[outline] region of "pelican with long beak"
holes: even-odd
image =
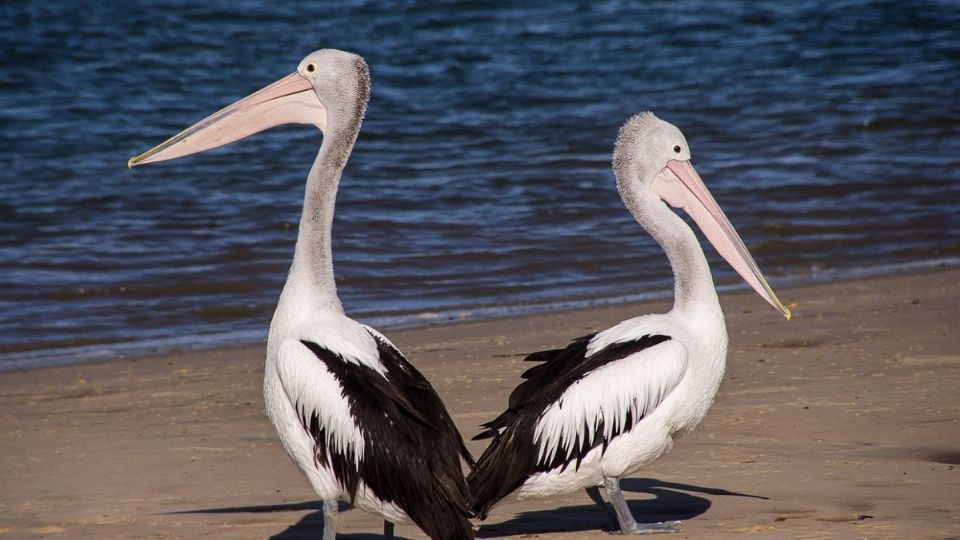
[[[319,50],[302,59],[297,71],[201,121],[154,148],[129,160],[129,167],[182,157],[215,148],[281,124],[311,124],[323,132],[323,142],[307,178],[304,204],[293,261],[269,330],[264,380],[265,407],[285,449],[323,501],[324,540],[335,539],[338,517],[338,501],[345,501],[385,518],[384,535],[391,539],[395,522],[411,520],[433,539],[473,539],[467,492],[460,461],[474,464],[448,412],[430,384],[387,338],[372,328],[352,320],[344,313],[335,286],[331,252],[331,233],[336,194],[342,173],[358,135],[369,96],[370,82],[367,64],[355,54],[334,50]]]
[[[691,431],[703,420],[715,397],[724,373],[728,341],[724,319],[707,261],[693,231],[670,207],[685,210],[717,250],[760,296],[789,319],[790,311],[777,299],[741,239],[692,166],[690,148],[679,129],[648,112],[633,117],[620,129],[613,157],[613,168],[620,194],[632,215],[665,251],[675,274],[674,308],[666,314],[635,317],[603,331],[573,340],[566,348],[533,353],[526,360],[541,363],[527,370],[510,396],[507,410],[489,423],[476,439],[493,439],[468,477],[473,509],[481,519],[504,497],[517,490],[519,498],[554,496],[582,489],[617,523],[623,535],[678,531],[680,522],[640,524],[632,517],[619,486],[619,480],[669,452],[678,437]],[[599,488],[604,486],[612,512],[601,496]]]

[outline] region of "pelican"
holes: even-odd
[[[542,362],[523,373],[524,381],[511,393],[507,410],[488,423],[475,439],[493,438],[468,477],[473,511],[483,520],[495,503],[516,490],[519,498],[555,496],[583,489],[617,525],[624,535],[679,531],[679,522],[637,524],[619,488],[619,480],[668,453],[677,438],[691,431],[701,422],[713,402],[725,369],[727,338],[724,319],[706,258],[691,228],[668,207],[684,209],[719,252],[762,297],[789,319],[790,313],[775,296],[742,241],[690,163],[690,148],[679,129],[648,112],[631,117],[619,131],[613,156],[613,168],[621,196],[632,215],[665,251],[675,276],[674,307],[666,314],[634,317],[601,332],[575,339],[565,348],[534,353],[526,361]],[[600,486],[604,486],[612,511],[601,498]]]
[[[359,55],[327,48],[310,54],[300,62],[297,71],[204,119],[156,147],[128,161],[129,167],[181,157],[218,147],[281,124],[312,124],[324,133],[320,149],[307,178],[304,203],[293,261],[269,329],[263,389],[266,409],[284,448],[323,501],[324,540],[335,539],[340,500],[384,517],[384,537],[393,537],[394,523],[411,520],[433,539],[473,539],[468,497],[460,459],[474,463],[447,410],[430,384],[383,334],[346,316],[336,291],[331,252],[331,233],[335,201],[341,174],[357,138],[369,96],[370,84],[368,66]]]

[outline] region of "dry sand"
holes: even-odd
[[[640,520],[684,519],[684,531],[668,538],[960,538],[960,270],[937,270],[903,276],[782,289],[781,296],[795,307],[795,320],[786,322],[755,295],[741,292],[722,297],[730,332],[728,371],[716,403],[700,429],[678,443],[672,453],[623,484],[633,510]],[[282,451],[265,416],[261,398],[262,346],[0,374],[0,536],[7,538],[319,538],[323,522],[308,485]],[[500,411],[524,367],[521,355],[604,327],[630,316],[667,310],[665,301],[394,332],[392,337],[435,385],[467,438],[477,433],[477,425]],[[609,538],[600,528],[605,519],[583,493],[551,499],[503,502],[479,528],[480,538]],[[376,538],[382,522],[362,511],[346,511],[341,518],[342,539]],[[400,538],[424,538],[416,526],[398,526]]]

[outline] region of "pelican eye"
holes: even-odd
[[[307,74],[312,74],[316,72],[318,68],[318,64],[315,62],[311,62],[305,66],[303,71]]]
[[[681,152],[681,146],[677,145],[676,144],[673,148],[673,151],[678,154]]]

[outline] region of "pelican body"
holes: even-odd
[[[303,58],[296,72],[212,115],[151,150],[130,160],[130,166],[176,158],[214,148],[281,124],[312,124],[323,132],[323,141],[309,174],[294,257],[269,330],[263,387],[266,410],[283,446],[324,503],[324,540],[335,539],[340,500],[384,517],[385,537],[392,537],[394,523],[412,520],[433,539],[473,539],[468,497],[460,460],[474,463],[446,409],[431,385],[386,337],[346,316],[336,292],[331,251],[331,232],[336,194],[342,171],[356,141],[369,96],[369,70],[361,56],[325,48]]]
[[[679,129],[647,112],[631,118],[620,130],[613,157],[613,168],[621,196],[638,223],[665,249],[675,276],[675,300],[670,313],[632,318],[603,331],[574,340],[564,348],[534,353],[525,360],[540,363],[523,373],[524,381],[511,393],[507,410],[489,423],[476,439],[493,439],[468,477],[473,510],[482,519],[499,500],[516,490],[519,498],[548,497],[583,489],[618,524],[623,535],[679,531],[679,522],[638,524],[629,511],[619,487],[619,480],[668,453],[677,438],[699,426],[712,404],[724,373],[728,340],[724,320],[707,261],[692,229],[668,207],[685,209],[720,253],[761,296],[788,318],[790,314],[773,293],[740,238],[691,165],[689,146]],[[599,488],[603,485],[614,512],[603,501]]]

